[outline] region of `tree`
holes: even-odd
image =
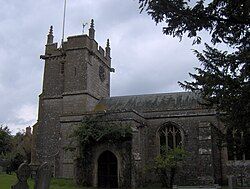
[[[168,187],[172,188],[174,182],[174,178],[177,172],[178,167],[180,167],[188,153],[181,148],[177,148],[166,150],[166,147],[162,147],[161,150],[161,154],[156,157],[155,160],[153,168],[157,174],[158,174],[162,184],[162,188],[163,187],[169,188]]]
[[[7,126],[2,126],[1,124],[0,129],[0,155],[4,155],[4,157],[7,153],[11,152],[12,148],[12,138],[11,133]]]
[[[2,166],[6,168],[6,173],[11,174],[12,171],[16,171],[18,169],[19,165],[25,161],[29,162],[30,164],[31,154],[31,135],[26,134],[23,132],[18,132],[13,136],[12,136],[10,131],[7,126],[3,127],[2,125],[0,128],[0,161],[2,158],[2,162],[5,162]]]
[[[181,38],[187,34],[188,38],[193,38],[193,44],[201,44],[202,40],[200,35],[201,31],[206,31],[211,37],[211,45],[205,44],[205,48],[202,52],[194,51],[198,59],[201,63],[201,68],[195,68],[196,73],[190,73],[192,81],[179,82],[180,86],[187,90],[190,90],[199,94],[204,99],[205,105],[216,108],[222,120],[225,124],[226,128],[237,128],[245,132],[249,132],[250,116],[250,79],[249,81],[250,73],[250,0],[214,0],[210,1],[200,0],[195,1],[185,0],[139,0],[140,7],[141,11],[146,11],[156,23],[165,22],[167,26],[163,27],[163,34]],[[215,48],[215,44],[222,44],[230,47],[230,52],[225,51]]]
[[[22,155],[23,159],[29,163],[31,162],[31,141],[32,137],[29,133],[25,133],[24,129],[23,131],[21,131],[17,132],[15,136],[14,136],[12,141],[13,145],[13,150],[12,154],[16,156],[19,154]]]

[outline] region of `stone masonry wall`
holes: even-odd
[[[36,156],[37,158],[35,163],[39,163],[39,164],[45,161],[46,161],[54,165],[54,159],[57,154],[58,154],[60,145],[60,127],[59,118],[62,112],[62,106],[61,99],[42,99],[42,101],[40,105],[41,110],[40,111],[40,116],[37,124],[36,133],[36,139],[35,150]]]
[[[43,90],[39,100],[39,113],[34,135],[35,139],[33,154],[35,164],[40,163],[43,161],[48,161],[55,167],[56,173],[58,176],[62,175],[62,169],[70,170],[70,163],[63,165],[62,161],[63,157],[63,153],[59,153],[61,144],[61,132],[64,132],[61,128],[60,117],[65,116],[80,115],[88,111],[92,111],[100,98],[109,96],[109,85],[110,57],[100,46],[98,49],[98,44],[94,39],[86,35],[68,37],[67,41],[63,42],[62,46],[58,47],[58,43],[53,43],[53,31],[51,27],[48,37],[48,45],[46,43],[45,54],[40,57],[45,60],[44,76],[43,85]],[[99,78],[99,64],[105,65],[106,79],[103,83]],[[71,177],[72,170],[65,172],[66,177]],[[88,59],[91,57],[96,57],[93,59]],[[61,158],[58,154],[62,155]]]
[[[183,147],[189,154],[186,161],[176,177],[176,184],[182,184],[189,185],[214,183],[218,179],[214,177],[214,172],[212,151],[211,130],[210,123],[216,122],[216,118],[212,116],[180,117],[182,116],[176,118],[172,117],[168,118],[151,118],[148,122],[148,150],[147,163],[153,163],[154,159],[159,153],[159,142],[157,138],[157,130],[165,123],[173,123],[183,134]],[[157,179],[154,174],[148,174],[147,182],[157,182]]]

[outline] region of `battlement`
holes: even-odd
[[[83,48],[87,48],[93,50],[95,49],[95,44],[97,44],[96,42],[91,39],[90,39],[88,35],[78,35],[74,36],[70,36],[66,39],[68,39],[66,43],[65,41],[63,45],[65,48],[65,50],[73,50]],[[92,47],[93,45],[93,49]]]
[[[92,19],[88,34],[70,36],[64,41],[61,44],[54,42],[53,29],[51,25],[47,39],[47,43],[45,46],[45,54],[40,56],[41,59],[45,60],[45,64],[43,92],[43,96],[47,98],[55,97],[60,99],[64,94],[64,100],[66,95],[70,94],[79,95],[79,90],[81,94],[86,93],[86,91],[97,99],[109,96],[110,87],[110,72],[114,72],[114,68],[111,68],[110,45],[108,40],[105,48],[99,46],[95,39],[94,21]]]
[[[66,56],[68,51],[72,51],[84,49],[88,50],[89,53],[96,56],[103,62],[109,66],[110,66],[111,59],[110,54],[111,48],[110,50],[109,40],[107,40],[107,44],[105,48],[99,46],[95,39],[94,21],[92,19],[91,24],[91,25],[89,29],[89,35],[85,34],[81,35],[69,36],[66,41],[64,41],[58,48],[58,43],[54,43],[53,40],[54,36],[53,35],[53,28],[51,25],[50,30],[47,38],[47,42],[45,50],[45,55],[41,55],[41,59],[46,59],[55,57]]]

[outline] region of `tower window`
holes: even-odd
[[[250,151],[249,147],[250,143],[250,130],[244,131],[234,128],[227,130],[227,142],[228,156],[228,160],[250,160]]]
[[[62,62],[61,61],[61,66],[60,70],[61,74],[65,75],[64,74],[64,64],[66,63]]]
[[[167,124],[169,125],[165,125],[159,129],[158,134],[160,142],[160,153],[163,154],[164,152],[177,147],[181,147],[182,145],[182,138],[180,130],[178,128],[171,124]]]

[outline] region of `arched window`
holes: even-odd
[[[228,156],[228,160],[250,160],[250,151],[249,147],[250,143],[250,131],[245,131],[245,132],[235,128],[234,128],[227,130],[227,144]]]
[[[160,142],[160,153],[162,154],[167,151],[174,148],[182,146],[182,136],[180,131],[177,127],[172,124],[167,124],[165,125],[159,129],[158,134]]]

